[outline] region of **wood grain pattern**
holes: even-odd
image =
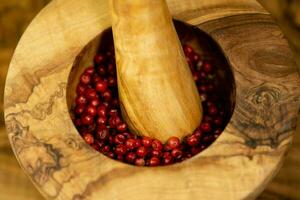
[[[0,0],[0,200],[39,200],[43,199],[27,176],[23,172],[20,168],[18,163],[11,149],[11,146],[8,140],[7,134],[4,127],[3,101],[3,97],[6,75],[9,63],[19,39],[30,22],[37,13],[44,7],[48,0],[26,0],[22,1],[16,0],[4,1],[6,0]]]
[[[218,42],[225,53],[233,69],[237,86],[236,91],[237,98],[236,107],[232,119],[223,134],[214,144],[201,154],[185,162],[167,167],[149,168],[138,168],[117,162],[100,155],[85,144],[76,131],[70,119],[66,102],[66,91],[68,76],[75,58],[85,45],[110,25],[106,2],[91,0],[79,1],[63,0],[55,0],[41,12],[28,29],[19,43],[10,66],[5,93],[5,118],[10,139],[16,155],[21,165],[37,187],[47,199],[134,199],[170,199],[174,200],[191,199],[250,199],[258,195],[277,171],[290,144],[295,127],[299,103],[299,78],[292,60],[292,54],[282,34],[275,23],[255,1],[216,1],[210,2],[186,0],[180,1],[169,0],[168,2],[172,15],[179,19],[193,24],[206,31]],[[220,11],[217,16],[212,14],[213,7]],[[187,13],[186,5],[192,5]]]
[[[187,63],[169,11],[165,0],[146,0],[142,1],[136,0],[126,0],[120,1],[110,0],[110,7],[112,18],[112,27],[113,31],[116,56],[116,64],[118,73],[118,85],[121,107],[124,118],[132,131],[140,135],[144,135],[159,139],[165,143],[173,135],[181,138],[193,132],[202,120],[202,108],[199,95],[189,67]]]

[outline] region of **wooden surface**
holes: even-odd
[[[295,91],[299,86],[299,78],[286,41],[276,25],[259,5],[252,1],[233,1],[234,8],[229,7],[228,1],[218,1],[221,5],[200,1],[168,1],[172,13],[176,18],[197,25],[210,34],[220,44],[233,68],[237,86],[237,105],[230,123],[220,138],[209,148],[201,154],[192,159],[172,166],[154,168],[139,168],[126,165],[109,159],[88,148],[76,131],[69,117],[65,97],[66,81],[75,57],[89,41],[110,25],[106,3],[92,0],[86,1],[57,0],[52,2],[34,21],[21,40],[11,63],[5,91],[5,118],[10,139],[21,166],[32,179],[43,195],[49,199],[98,199],[101,195],[101,199],[200,199],[220,199],[225,196],[229,199],[253,198],[262,191],[279,167],[291,140],[292,133],[295,128],[299,101],[299,91]],[[209,9],[213,4],[214,10]]]
[[[300,119],[298,119],[297,128],[291,149],[288,153],[283,165],[275,179],[270,183],[266,189],[262,194],[259,199],[265,200],[296,200],[300,199],[300,156]],[[291,46],[293,50],[298,67],[298,72],[300,72],[300,11],[300,7],[299,0],[292,0],[286,1],[276,0],[272,1],[264,0],[259,0],[259,1],[272,15],[283,31]]]
[[[13,54],[17,42],[27,26],[33,18],[46,4],[49,0],[6,0],[0,0],[0,200],[40,200],[44,199],[21,169],[12,151],[4,128],[3,109],[3,96],[4,84],[9,63]]]
[[[277,177],[269,186],[266,191],[262,194],[261,199],[300,199],[299,190],[300,177],[298,172],[299,170],[299,144],[300,134],[296,134],[294,145],[287,157],[287,159],[282,169]],[[8,180],[4,183],[1,181],[1,184],[6,187],[0,187],[2,189],[0,195],[0,199],[40,199],[39,195],[35,193],[33,189],[28,182],[25,176],[23,179],[22,173],[18,171],[18,167],[12,159],[12,154],[10,153],[8,144],[5,140],[6,136],[1,137],[1,155],[1,168],[0,172],[1,180]],[[8,60],[12,52],[12,48],[5,50],[1,45],[1,62],[2,64],[1,69],[2,72],[5,67],[5,63],[8,63]],[[3,131],[1,131],[1,136],[3,136]],[[10,164],[7,168],[5,164]],[[6,73],[2,73],[2,78],[3,76]],[[299,128],[297,133],[300,133]]]
[[[194,131],[200,124],[202,117],[202,107],[198,91],[191,72],[187,62],[174,26],[165,0],[145,0],[141,1],[137,0],[118,1],[110,0],[110,6],[116,56],[116,62],[118,74],[118,84],[121,107],[124,118],[132,131],[140,135],[144,135],[159,139],[165,143],[172,135],[181,138]]]

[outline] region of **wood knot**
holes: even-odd
[[[235,111],[235,115],[237,115],[234,119],[232,124],[239,130],[245,140],[245,144],[251,148],[255,148],[259,145],[266,145],[272,148],[276,148],[287,135],[288,132],[292,127],[294,120],[293,118],[288,118],[289,107],[288,109],[289,102],[288,93],[284,87],[269,83],[265,83],[248,89],[243,89],[240,94],[237,95],[237,103]]]

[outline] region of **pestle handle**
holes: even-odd
[[[202,119],[202,109],[199,95],[190,70],[186,60],[168,8],[165,0],[109,0],[115,48],[119,92],[121,104],[122,113],[131,130],[140,135],[144,135],[156,138],[162,141],[166,141],[169,137],[174,136],[181,138],[187,134],[193,132]]]

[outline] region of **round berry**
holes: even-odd
[[[155,157],[152,157],[149,162],[149,165],[152,166],[157,166],[161,163],[160,162],[159,158]]]
[[[148,149],[146,147],[142,146],[138,148],[136,152],[137,156],[142,157],[142,158],[145,157],[148,153]]]
[[[180,145],[180,139],[176,137],[170,137],[167,142],[167,144],[171,149],[175,149],[179,147]]]
[[[190,135],[192,136],[187,137],[186,141],[189,146],[195,146],[199,144],[199,138],[194,135]]]
[[[84,140],[89,144],[93,144],[94,142],[94,138],[92,134],[88,133],[87,133],[83,135]]]
[[[161,151],[163,149],[163,145],[162,144],[159,140],[155,139],[152,141],[152,148],[155,150]]]
[[[95,90],[101,93],[103,93],[107,90],[108,86],[107,82],[105,81],[98,81],[95,85]]]
[[[145,136],[142,138],[142,142],[143,146],[148,147],[150,147],[152,144],[152,139],[149,137]]]

